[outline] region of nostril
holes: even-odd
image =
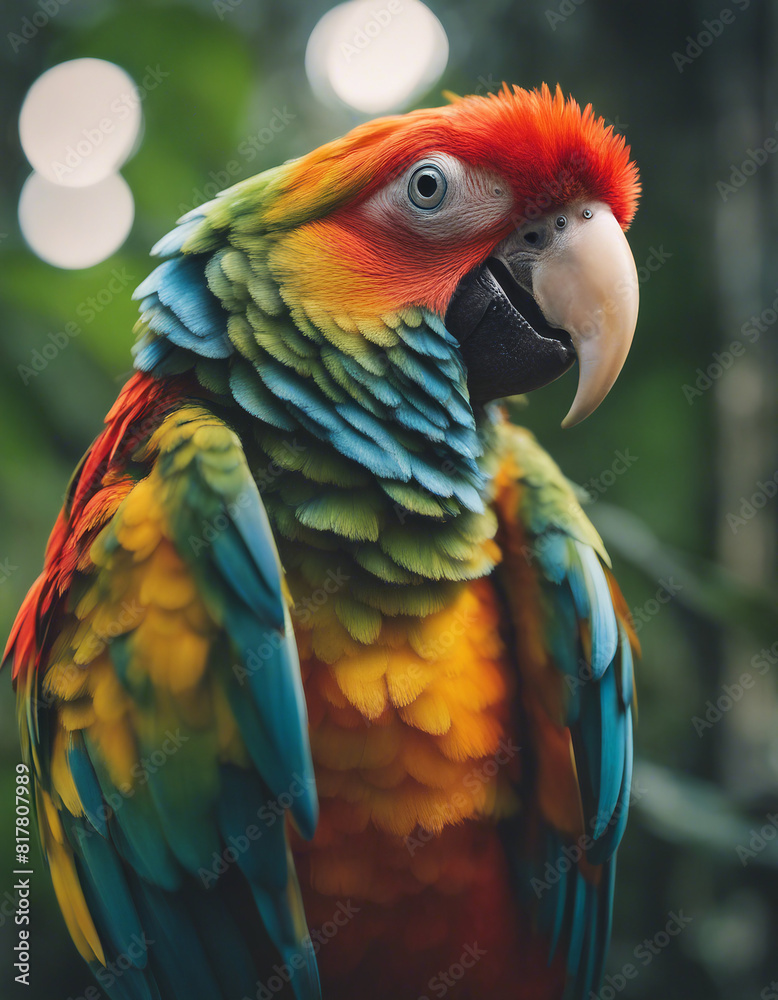
[[[533,245],[538,243],[539,239],[539,235],[536,231],[531,231],[524,234],[524,238],[525,242]]]

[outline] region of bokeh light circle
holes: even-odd
[[[19,126],[21,144],[28,159],[39,175],[56,184],[77,187],[95,184],[118,170],[133,151],[142,123],[141,97],[132,78],[117,65],[101,59],[81,58],[56,65],[41,75],[27,93],[20,113]]]
[[[316,25],[309,39],[305,58],[306,71],[314,91],[327,103],[341,102],[363,113],[372,114],[401,110],[433,86],[444,72],[448,60],[449,46],[445,30],[431,10],[418,0],[350,0],[328,11]]]
[[[128,236],[134,219],[134,200],[129,186],[119,174],[113,174],[89,188],[66,187],[54,184],[34,171],[27,179],[21,193],[19,203],[19,222],[23,235],[33,251],[44,260],[59,267],[73,269],[93,266],[113,254]]]

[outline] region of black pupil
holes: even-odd
[[[562,228],[566,225],[566,218],[562,216],[561,216],[557,218],[556,223],[557,227],[561,229]]]
[[[438,185],[437,179],[431,173],[425,173],[418,178],[417,187],[419,194],[424,198],[430,198],[436,193]]]

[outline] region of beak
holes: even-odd
[[[571,427],[593,412],[610,390],[624,364],[635,330],[638,308],[638,281],[634,260],[623,232],[607,205],[593,202],[584,216],[581,205],[568,212],[564,229],[554,228],[559,212],[525,226],[508,237],[485,263],[467,274],[454,293],[445,318],[447,328],[460,342],[472,401],[481,402],[538,388],[556,379],[579,360],[579,382],[575,399],[561,426]]]

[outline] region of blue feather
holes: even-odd
[[[159,365],[173,350],[173,346],[167,339],[157,336],[152,333],[147,333],[133,346],[132,351],[134,359],[134,366],[137,370],[149,372]]]
[[[353,379],[368,390],[376,399],[388,406],[395,408],[401,405],[403,401],[403,397],[391,383],[386,379],[376,375],[361,366],[357,360],[325,346],[322,350],[322,358],[326,363],[329,359],[333,365],[340,367]]]
[[[592,806],[595,811],[593,836],[596,840],[602,835],[609,822],[618,800],[623,774],[627,736],[626,717],[617,694],[615,672],[610,668],[599,682],[589,681],[582,688],[580,716],[573,730],[574,745],[581,741],[583,753],[576,752],[580,778],[588,778],[592,797]]]
[[[460,455],[470,459],[474,461],[483,454],[483,446],[475,431],[461,427],[454,427],[447,430],[445,438],[447,443]]]
[[[248,413],[279,429],[292,432],[296,429],[295,423],[282,404],[267,389],[252,366],[246,362],[239,360],[231,367],[229,376],[231,392],[236,402]]]
[[[290,884],[286,898],[267,892],[256,886],[252,886],[254,901],[271,938],[278,949],[287,968],[295,970],[291,978],[291,984],[297,1000],[319,1000],[321,992],[316,960],[310,938],[307,934],[301,941],[293,922],[293,902],[288,897],[293,891],[299,897],[299,889],[293,867],[290,873]]]
[[[412,328],[402,324],[395,330],[405,344],[418,354],[440,360],[451,360],[451,347],[440,335],[437,331],[432,331],[428,325]]]
[[[107,808],[104,802],[100,786],[86,749],[81,733],[75,731],[72,735],[67,757],[70,770],[80,800],[87,818],[103,838],[108,837],[107,816]]]
[[[553,868],[560,873],[560,878],[550,891],[553,895],[555,903],[552,922],[550,922],[551,936],[549,951],[549,965],[553,959],[560,939],[564,921],[568,891],[568,881],[575,876],[570,870],[562,871],[559,862],[562,857],[561,848],[561,840],[554,834],[549,834],[549,859]]]
[[[127,885],[125,872],[112,844],[87,826],[83,819],[77,817],[63,818],[63,825],[76,853],[82,859],[77,864],[83,887],[89,886],[92,896],[102,916],[102,922],[106,929],[111,942],[118,953],[133,956],[136,949],[130,947],[136,941],[142,938],[143,930]],[[144,951],[140,956],[131,959],[136,968],[144,968],[146,956]]]
[[[302,783],[304,792],[293,800],[290,810],[303,836],[311,838],[316,825],[318,808],[312,762],[307,737],[307,714],[292,626],[288,620],[286,637],[267,632],[246,612],[237,606],[228,608],[225,613],[227,628],[235,643],[247,674],[248,689],[252,697],[247,699],[247,691],[232,670],[227,676],[226,691],[248,749],[260,773],[277,799],[289,795],[290,775]]]
[[[240,928],[217,893],[203,894],[199,892],[190,892],[186,899],[186,905],[213,972],[222,991],[217,995],[226,1000],[257,996],[257,973],[247,944]]]
[[[600,677],[614,658],[618,644],[618,627],[609,588],[606,577],[598,556],[590,546],[576,541],[575,546],[579,557],[583,579],[583,585],[586,589],[589,614],[585,616],[590,618],[592,651],[591,658],[592,673],[595,679]]]
[[[599,893],[596,887],[587,884],[584,920],[584,935],[581,950],[581,954],[576,981],[576,997],[588,998],[591,991],[598,958],[598,929],[597,924]]]
[[[200,257],[178,256],[163,262],[140,284],[133,294],[134,299],[143,299],[156,293],[162,305],[167,306],[194,337],[206,341],[222,342],[225,353],[217,356],[227,357],[233,349],[227,337],[227,313],[205,283],[204,263]]]
[[[393,412],[394,420],[402,427],[422,435],[432,442],[439,443],[445,440],[445,432],[439,427],[431,422],[417,408],[410,406],[400,406]]]
[[[430,464],[426,459],[418,455],[411,455],[410,459],[413,477],[424,487],[438,497],[449,497],[454,495],[454,485],[451,476]]]
[[[187,222],[177,226],[160,239],[151,249],[150,255],[156,257],[166,257],[181,252],[187,239],[199,229],[202,221],[202,215],[197,215]]]
[[[567,968],[571,977],[576,978],[581,956],[586,925],[587,905],[587,898],[591,888],[586,881],[580,871],[577,868],[569,874],[569,893],[571,910],[569,923],[570,931],[567,960]]]
[[[407,464],[407,457],[395,438],[380,421],[376,419],[357,404],[353,402],[335,404],[334,410],[356,430],[374,442],[395,459],[400,467],[405,468]]]
[[[409,353],[404,347],[396,346],[387,348],[386,353],[392,364],[412,382],[421,388],[428,398],[444,400],[451,395],[451,385],[449,380],[438,373],[437,366],[432,368]]]
[[[170,309],[163,305],[156,293],[146,297],[142,304],[141,321],[147,324],[151,331],[165,338],[177,346],[191,351],[200,356],[215,359],[227,358],[233,350],[229,341],[221,336],[205,338],[196,334],[182,323]]]
[[[590,848],[587,853],[587,858],[591,864],[603,864],[614,856],[623,836],[627,823],[630,801],[633,766],[633,740],[631,710],[628,709],[626,717],[626,738],[622,782],[618,800],[615,807],[610,821],[606,829]]]
[[[475,513],[483,513],[485,509],[482,497],[479,491],[471,484],[455,478],[453,485],[453,494],[458,501],[468,510]]]
[[[567,575],[570,564],[570,543],[568,537],[561,532],[554,530],[549,530],[539,535],[535,542],[534,552],[548,580],[555,584],[561,584]]]
[[[223,765],[220,771],[221,790],[218,807],[219,826],[226,844],[239,843],[237,863],[251,883],[256,883],[268,889],[283,890],[288,881],[285,829],[282,807],[277,803],[271,802],[269,789],[254,772],[231,765]],[[246,833],[253,829],[257,835],[251,838]],[[287,792],[289,798],[296,797],[291,790]],[[300,792],[304,790],[300,783]]]
[[[352,459],[381,478],[396,479],[406,482],[411,478],[412,457],[402,454],[397,458],[378,447],[369,439],[344,424],[343,428],[331,434],[330,439],[332,443],[341,454]]]
[[[423,314],[424,321],[430,329],[444,339],[449,346],[459,349],[459,342],[446,328],[443,321],[439,315],[424,309]]]
[[[407,410],[407,404],[420,412],[432,423],[442,429],[447,429],[451,424],[451,418],[436,400],[430,399],[415,385],[399,373],[396,377],[396,384],[401,394],[401,406]]]
[[[616,864],[616,857],[612,856],[604,865],[601,871],[598,918],[597,923],[597,953],[593,979],[594,988],[598,988],[603,979],[605,963],[611,938],[615,884]]]
[[[622,702],[625,708],[629,708],[632,704],[634,695],[633,684],[634,680],[633,675],[633,660],[632,653],[628,637],[625,629],[620,625],[620,673]]]
[[[152,940],[150,957],[154,975],[164,997],[185,997],[189,1000],[221,1000],[221,994],[189,912],[178,895],[169,894],[136,877],[131,880],[134,898],[142,917],[147,936]]]

